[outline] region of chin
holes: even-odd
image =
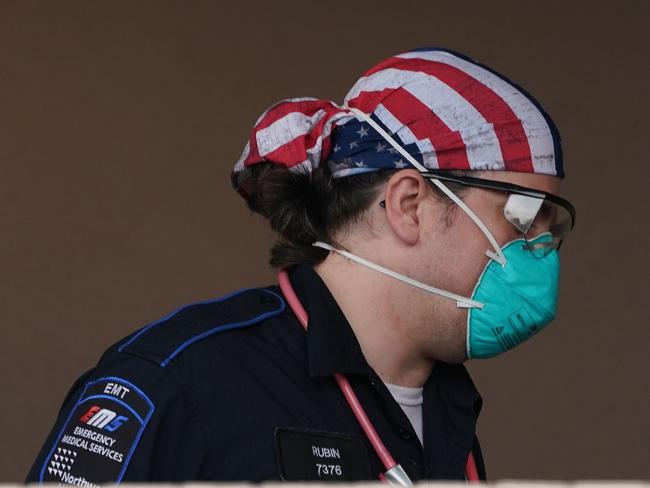
[[[459,364],[468,361],[466,344],[467,334],[466,312],[462,313],[457,317],[455,325],[452,329],[448,331],[448,336],[446,341],[444,350],[440,352],[439,360],[451,364]]]
[[[467,355],[465,350],[463,346],[463,349],[459,351],[450,351],[445,354],[440,354],[438,360],[449,364],[460,364],[468,360]]]
[[[444,344],[439,344],[438,350],[434,354],[433,356],[435,360],[450,364],[459,364],[468,360],[466,349],[465,337],[461,338],[455,338],[458,340],[449,341]]]
[[[440,345],[444,345],[437,353],[437,359],[443,362],[451,364],[459,364],[468,361],[466,345],[466,325],[464,322],[456,324],[457,325],[449,334],[446,340]]]

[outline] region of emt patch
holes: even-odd
[[[39,477],[39,482],[52,482],[89,487],[99,484],[120,482],[142,433],[154,410],[154,406],[147,396],[134,385],[123,379],[115,377],[105,377],[88,383],[68,417],[41,469]]]

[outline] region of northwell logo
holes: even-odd
[[[80,419],[80,421],[88,425],[113,432],[122,426],[129,418],[124,416],[119,416],[114,412],[108,409],[102,408],[98,406],[92,406]]]
[[[50,466],[48,466],[48,470],[51,475],[58,475],[60,478],[66,474],[66,470],[70,471],[74,463],[77,456],[77,453],[71,450],[61,448],[57,448],[57,453],[53,457],[50,462]]]

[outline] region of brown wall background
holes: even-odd
[[[568,174],[564,191],[578,208],[577,230],[564,249],[560,317],[546,334],[497,359],[469,364],[485,402],[479,428],[490,478],[564,479],[605,478],[650,478],[648,267],[648,105],[648,1],[587,2],[356,1],[340,2],[192,2],[0,1],[0,325],[2,332],[0,391],[0,481],[21,481],[52,424],[66,390],[80,372],[93,365],[108,344],[185,303],[216,296],[244,286],[269,284],[274,278],[266,263],[271,236],[260,219],[250,216],[229,186],[228,175],[257,116],[281,98],[310,95],[339,101],[361,73],[382,58],[418,46],[446,46],[465,52],[511,77],[535,95],[555,118],[563,135]]]

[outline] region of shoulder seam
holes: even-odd
[[[276,297],[280,302],[279,308],[265,313],[248,320],[221,325],[208,330],[189,339],[178,347],[165,359],[160,364],[161,367],[165,367],[171,361],[181,352],[186,348],[198,341],[213,334],[226,330],[239,328],[249,326],[281,313],[285,310],[285,304],[283,299],[277,294],[265,289],[258,289]]]
[[[195,305],[217,303],[225,300],[242,293],[257,288],[245,288],[214,299],[199,301],[184,305],[178,308],[172,312],[142,328],[122,344],[118,347],[118,352],[122,352],[124,348],[129,346],[152,328],[160,324],[173,317],[182,311],[190,307]]]
[[[164,323],[186,309],[192,306],[204,304],[212,304],[220,302],[249,291],[259,291],[271,295],[277,299],[279,303],[277,308],[247,320],[223,324],[209,329],[188,339],[177,347],[160,362],[152,361],[160,367],[165,367],[179,354],[185,349],[196,342],[201,340],[211,335],[222,331],[250,326],[269,318],[283,313],[286,307],[284,300],[280,295],[266,288],[246,288],[223,296],[215,299],[196,302],[182,306],[171,313],[156,321],[146,326],[140,330],[118,347],[117,351],[133,354],[133,351],[125,351],[126,348],[132,345],[145,334],[153,328]],[[150,360],[152,358],[142,358]]]

